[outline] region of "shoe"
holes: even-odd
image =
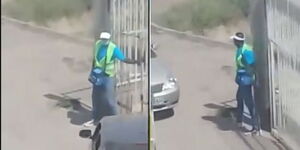
[[[262,130],[258,129],[257,128],[253,134],[259,136],[263,135],[262,134]]]
[[[253,130],[248,130],[244,131],[244,134],[247,135],[259,135],[260,131],[256,129],[251,129]]]
[[[242,122],[238,122],[240,123],[237,123],[238,128],[243,128],[244,127]]]
[[[87,122],[82,125],[86,127],[91,127],[95,125],[94,120],[91,120]]]

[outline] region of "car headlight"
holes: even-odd
[[[163,91],[166,90],[172,89],[175,88],[175,87],[177,80],[176,78],[171,78],[167,81],[169,82],[164,83],[163,87],[162,88]]]

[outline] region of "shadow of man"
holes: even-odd
[[[217,110],[216,115],[210,116],[202,116],[202,119],[213,122],[215,124],[216,124],[219,129],[225,131],[230,131],[228,130],[234,131],[238,129],[237,126],[236,120],[237,116],[237,109],[228,105],[222,104],[224,105],[212,104],[214,103],[211,103],[203,105],[207,108],[214,109],[216,109]],[[251,119],[244,114],[244,122],[250,125]]]
[[[90,120],[91,120],[91,107],[87,105],[80,102],[79,99],[75,99],[70,97],[65,97],[52,94],[45,94],[44,96],[49,99],[57,101],[55,106],[57,107],[64,108],[68,110],[67,115],[68,118],[70,118],[70,123],[76,125],[81,125],[86,122]]]

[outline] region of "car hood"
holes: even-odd
[[[164,83],[169,80],[169,78],[173,77],[173,75],[171,71],[157,58],[152,58],[151,61],[151,85],[154,85]]]

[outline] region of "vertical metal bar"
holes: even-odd
[[[111,13],[109,17],[111,21],[112,25],[111,23],[112,29],[111,34],[114,42],[115,40],[116,42],[116,23],[115,21],[116,19],[115,6],[116,8],[115,3],[116,0],[112,0],[112,3],[110,3]],[[116,97],[117,97],[121,96],[119,94],[119,88],[116,88]],[[115,70],[118,70],[118,63],[115,62]]]
[[[132,16],[131,0],[126,0],[127,2],[127,10],[128,14],[126,18],[127,22],[127,33],[129,33],[131,30],[131,22],[132,24],[131,20]],[[128,73],[128,82],[129,82],[128,86],[130,87],[130,91],[129,93],[131,98],[130,100],[131,112],[133,107],[132,105],[134,103],[132,103],[134,98],[132,88],[130,83],[131,71],[131,65],[128,65],[129,72]],[[131,36],[128,34],[126,35],[127,39],[127,43],[126,45],[128,48],[128,57],[132,58],[131,57],[132,50],[131,45]]]
[[[120,14],[121,16],[120,9],[120,4],[121,6],[120,0],[117,0],[117,9],[116,7],[117,13],[117,20],[116,18],[117,22],[116,24],[118,27],[118,33],[117,31],[118,37],[118,43],[120,46],[121,42],[120,36],[121,30],[121,19]]]
[[[281,75],[282,85],[281,83],[282,88],[279,90],[282,91],[278,94],[281,94],[282,100],[281,98],[282,102],[282,106],[283,126],[284,131],[286,128],[286,114],[287,116],[286,111],[286,87],[287,89],[286,84],[286,71],[285,73],[286,67],[286,63],[284,60],[283,62],[281,58],[280,60],[281,64],[282,64],[280,73]],[[280,49],[277,50],[282,51],[281,47]],[[281,25],[281,28],[283,28],[282,26],[284,25]],[[284,32],[283,30],[280,32]],[[283,35],[282,33],[281,35]],[[282,20],[283,22],[283,19]]]
[[[133,67],[132,65],[132,72],[134,81],[134,85],[133,87],[134,91],[133,95],[134,93],[134,97],[135,101],[134,104],[135,105],[139,102],[138,99],[138,95],[137,82],[139,82],[135,79],[137,79],[137,71],[136,73],[135,69],[137,66],[138,65],[134,65]],[[136,13],[135,9],[136,9],[135,5],[137,1],[138,0],[131,0],[131,17],[132,15],[131,22],[131,27],[132,31],[137,31],[136,26],[135,19],[136,21]],[[133,51],[132,55],[136,61],[137,60],[137,56],[136,55],[137,51],[137,47],[135,34],[133,34],[132,39],[132,44],[131,42],[132,48],[132,53]]]
[[[129,26],[129,19],[130,13],[129,4],[129,0],[125,0],[126,4],[126,11],[125,9],[126,13],[126,18],[125,16],[126,22],[126,32],[130,31],[128,30]],[[126,43],[127,53],[127,57],[131,58],[131,52],[129,51],[128,42],[128,37],[130,36],[126,35],[125,36],[126,40],[125,45]],[[127,81],[130,82],[130,75],[131,69],[131,65],[126,65],[127,71],[128,71],[127,74]],[[129,83],[128,86],[130,85]]]
[[[283,87],[284,89],[283,85],[282,80],[283,82],[282,77],[282,65],[283,65],[281,61],[279,53],[280,51],[278,47],[276,47],[277,63],[276,65],[278,66],[278,80],[279,78],[278,82],[279,90],[282,90]],[[280,129],[283,129],[284,128],[284,124],[283,120],[284,120],[283,110],[282,106],[283,108],[283,98],[281,93],[284,91],[280,92],[278,95],[279,101],[279,117],[280,125]]]
[[[131,113],[133,110],[133,98],[134,100],[132,88],[130,83],[131,67],[133,65],[127,65],[128,67],[128,80],[129,84],[127,84],[130,90],[128,93],[130,96],[129,103]],[[126,6],[126,10],[127,14],[126,19],[126,31],[127,33],[130,32],[131,20],[130,22],[131,16],[131,7],[130,0],[126,0],[127,5]],[[126,45],[128,53],[128,57],[131,58],[132,58],[131,55],[132,51],[131,50],[130,44],[131,40],[130,35],[126,35],[125,38],[126,36]]]
[[[148,1],[148,3],[146,3],[150,6],[146,7],[149,9],[146,11],[150,13],[146,13],[146,17],[150,19],[148,21],[147,19],[147,24],[146,29],[147,27],[147,33],[150,35],[147,35],[147,43],[148,43],[147,47],[148,51],[146,53],[147,63],[149,63],[146,68],[147,76],[148,81],[147,79],[146,81],[147,85],[146,86],[146,93],[148,101],[149,107],[148,105],[148,110],[149,108],[148,112],[151,112],[151,108],[152,108],[151,103],[151,86],[150,82],[151,78],[151,56],[148,55],[151,54],[151,49],[149,49],[149,43],[153,42],[151,40],[151,10],[152,5],[151,2],[153,1]],[[149,69],[148,67],[150,67],[150,69]],[[147,88],[150,87],[150,89]],[[148,71],[150,70],[150,72]]]
[[[144,34],[145,31],[146,33],[148,29],[147,28],[147,24],[145,27],[145,20],[147,20],[148,16],[146,15],[149,15],[147,10],[143,9],[145,8],[145,3],[147,7],[148,1],[146,0],[141,0],[143,6],[142,9],[142,13],[141,11],[140,16],[142,16],[142,20],[141,20],[142,22],[141,27],[140,27],[143,32],[143,53],[146,54],[145,59],[146,59],[145,61],[146,65],[145,65],[146,67],[145,68],[149,67],[148,66],[149,61],[148,59],[147,52],[148,54],[146,44],[148,41],[149,40],[147,34]],[[141,78],[145,81],[143,81],[144,85],[143,89],[144,89],[143,91],[143,95],[147,95],[148,93],[147,94],[148,81],[144,79],[144,71],[145,73],[145,70],[148,77],[147,69],[143,69],[142,72],[143,78]],[[147,97],[146,98],[147,100]]]
[[[135,17],[137,13],[135,10],[136,10],[135,3],[136,5],[137,0],[131,0],[132,3],[131,4],[132,8],[131,6],[132,10],[131,8],[132,12],[132,20],[131,18],[132,31],[137,31],[136,24],[136,17]],[[137,82],[139,82],[135,79],[137,79],[137,74],[136,69],[137,65],[135,65],[134,68],[134,80],[135,78],[134,87],[134,96],[136,101],[138,98]],[[134,45],[134,58],[137,59],[137,38],[136,40],[135,36],[132,36],[135,38],[133,39]]]
[[[112,20],[112,24],[113,28],[112,33],[114,41],[118,40],[117,39],[116,19],[116,0],[113,0],[111,4],[112,12],[111,16]],[[115,62],[117,63],[115,64],[116,68],[114,69],[119,70],[120,70],[119,62]],[[117,79],[119,78],[119,74],[117,74]]]
[[[134,15],[133,13],[134,17],[134,21],[133,19],[134,23],[133,21],[134,25],[134,30],[137,31],[139,30],[138,25],[138,17],[139,11],[138,13],[138,8],[137,3],[138,5],[139,0],[134,0],[135,4],[134,2]],[[135,38],[135,56],[136,60],[138,57],[137,52],[138,54],[138,46],[137,42],[138,44],[138,40],[139,39]],[[138,68],[137,64],[135,67],[135,71],[136,77],[135,79],[137,79],[137,66]],[[135,34],[138,35],[138,34],[139,33]]]
[[[130,7],[129,0],[126,0],[126,32],[129,32],[130,24],[130,19],[129,21],[130,15]],[[127,56],[127,57],[131,58],[131,52],[129,47],[130,37],[131,36],[125,35],[126,39]],[[131,69],[131,65],[127,65],[128,72],[127,74],[128,78],[127,78],[129,82],[130,80],[130,75]],[[130,86],[130,84],[127,85]]]
[[[138,26],[139,30],[143,31],[141,32],[144,32],[143,19],[142,19],[145,13],[142,9],[141,10],[139,6],[138,8],[138,6],[142,5],[145,1],[144,0],[140,0],[138,4],[137,5],[139,13],[139,22]],[[146,83],[144,77],[144,67],[142,64],[141,73],[141,87],[142,85],[141,92],[142,98],[143,98],[145,97],[145,89]],[[145,54],[145,51],[143,47],[144,47],[145,38],[144,33],[142,33],[141,36],[141,42],[143,43],[140,48],[141,53],[144,54]],[[143,110],[144,112],[144,106],[143,102],[145,102],[141,99],[142,112]]]
[[[128,0],[123,0],[125,4],[124,7],[125,5],[123,12],[124,10],[125,17],[124,15],[124,20],[125,30],[122,32],[128,32],[128,19],[129,13],[128,9],[129,11],[128,6]],[[128,36],[126,35],[124,35],[124,46],[126,50],[126,57],[129,57],[130,58],[129,54],[128,45]],[[129,78],[128,78],[130,71],[130,65],[125,65],[126,67],[126,81],[129,81]],[[131,106],[130,102],[131,98],[130,92],[127,92],[128,97],[127,102],[128,100],[128,106],[131,107]],[[128,89],[130,89],[129,84],[127,84],[126,87]]]
[[[121,12],[122,28],[121,32],[125,32],[126,30],[126,19],[125,21],[126,17],[126,0],[119,0],[122,1]],[[126,41],[125,36],[122,35],[122,46],[125,56],[127,56],[127,50],[125,46],[126,45]],[[124,79],[125,81],[127,77],[127,65],[123,64],[124,72],[123,71]]]
[[[137,1],[137,2],[135,6],[137,8],[135,9],[136,13],[136,21],[135,19],[136,23],[135,21],[136,25],[135,23],[136,27],[136,30],[139,30],[139,32],[141,28],[140,23],[140,17],[139,17],[143,12],[140,11],[140,9],[139,5],[141,2],[141,0]],[[140,79],[139,85],[141,90],[139,91],[141,107],[141,111],[143,111],[143,104],[141,100],[142,100],[143,94],[143,85],[142,68],[141,68],[140,77],[141,81]],[[142,42],[142,38],[144,38],[140,36],[143,34],[139,34],[139,39],[136,39],[136,43],[135,43],[139,49],[137,49],[141,52],[139,53],[143,53],[142,48],[140,43],[138,46],[138,43]],[[141,66],[140,66],[139,67],[143,67]]]
[[[117,1],[116,12],[117,16],[116,14],[117,18],[116,16],[116,26],[118,27],[117,32],[118,45],[121,49],[121,28],[122,24],[121,15],[121,0],[115,0]],[[123,74],[121,73],[119,73],[119,83],[121,83],[122,82],[124,77],[123,78]],[[124,69],[122,63],[119,63],[118,65],[120,69],[120,71],[124,72],[123,71]]]
[[[110,17],[112,21],[111,20],[112,26],[113,27],[111,33],[114,40],[115,42],[115,36],[116,32],[114,31],[116,31],[115,20],[115,0],[112,1],[114,2],[110,3],[111,7],[110,5],[112,11],[111,12]]]
[[[145,48],[143,52],[144,52],[145,56],[145,60],[146,64],[147,65],[143,66],[143,74],[148,76],[145,78],[144,79],[144,84],[145,82],[143,94],[145,95],[145,99],[148,100],[149,100],[148,93],[149,93],[148,86],[148,82],[149,76],[148,67],[150,62],[149,61],[148,54],[148,50],[147,46]],[[144,13],[140,15],[144,17],[146,21],[148,18],[148,10],[147,10],[143,12]],[[148,34],[145,34],[144,33],[145,37],[144,35],[144,41],[145,45],[147,45],[148,42],[149,38],[148,40],[148,35],[149,33],[150,34],[149,32]],[[147,33],[148,30],[147,24],[146,26],[144,26],[146,25],[142,26],[142,29]],[[150,1],[149,2],[148,4],[148,1],[147,0],[143,0],[143,3],[146,3],[146,7],[147,6],[149,5]]]
[[[269,43],[268,56],[269,73],[270,81],[272,82],[269,82],[269,87],[271,88],[269,88],[271,108],[271,128],[276,128],[275,121],[276,123],[276,107],[274,88],[274,60],[273,62],[274,58],[273,47],[274,47],[272,42]]]

